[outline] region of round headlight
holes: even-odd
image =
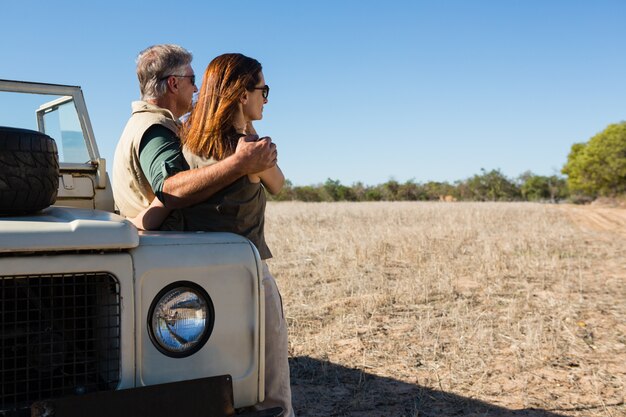
[[[149,335],[156,348],[166,355],[173,357],[186,357],[198,351],[207,341],[213,329],[214,319],[214,308],[208,293],[201,287],[195,283],[184,281],[180,281],[169,285],[159,292],[153,301],[148,316],[148,323]]]

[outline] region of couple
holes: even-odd
[[[132,102],[132,114],[121,136],[115,152],[113,173],[114,195],[120,214],[128,218],[141,229],[227,231],[243,235],[255,244],[263,261],[263,281],[266,311],[266,354],[265,399],[259,409],[281,406],[285,411],[285,416],[293,416],[289,378],[287,332],[280,295],[265,260],[272,256],[264,240],[265,189],[274,194],[279,192],[284,182],[284,176],[276,164],[277,154],[276,147],[268,136],[259,139],[252,122],[260,119],[269,93],[259,62],[240,54],[225,54],[217,57],[207,67],[195,107],[185,122],[181,123],[179,118],[191,111],[193,94],[197,92],[191,53],[178,45],[156,45],[143,50],[137,58],[137,69],[142,101]]]

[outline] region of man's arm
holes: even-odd
[[[236,153],[221,161],[205,167],[179,172],[169,177],[164,181],[162,193],[165,205],[169,208],[179,208],[191,206],[207,199],[216,192],[231,184],[239,178],[252,172],[258,167],[271,167],[276,161],[271,155],[275,146],[268,141],[260,142],[246,142],[242,147],[242,142],[246,138],[241,138]]]
[[[129,219],[139,230],[157,230],[169,214],[172,211],[164,206],[159,199],[155,197],[150,206],[142,211],[135,217]]]
[[[151,185],[156,196],[163,202],[164,206],[170,209],[187,207],[204,201],[216,192],[229,185],[239,178],[250,173],[265,171],[276,164],[276,148],[269,138],[258,140],[256,136],[251,135],[240,138],[234,154],[212,165],[190,170],[182,154],[180,142],[177,137],[160,126],[156,125],[146,131],[139,150],[141,167]]]

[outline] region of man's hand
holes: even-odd
[[[277,157],[277,151],[276,146],[272,141],[270,137],[264,137],[259,139],[257,135],[248,135],[239,139],[233,158],[236,158],[238,163],[242,167],[242,171],[248,174],[252,174],[264,171],[276,165]]]

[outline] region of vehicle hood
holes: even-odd
[[[107,249],[125,249],[137,247],[139,243],[138,231],[130,222],[115,214],[103,211],[62,207],[50,207],[37,213],[23,216],[0,217],[0,253],[15,252],[30,252]]]

